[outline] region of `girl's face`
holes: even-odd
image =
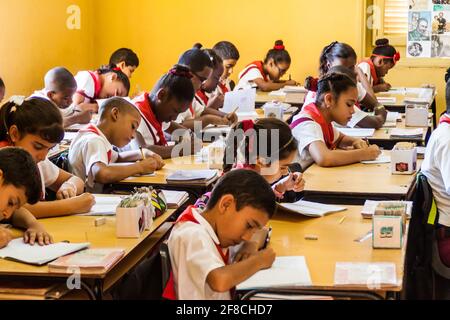
[[[194,91],[196,92],[200,89],[202,85],[211,75],[213,71],[213,69],[209,67],[205,67],[202,71],[198,72],[194,72],[192,71],[190,72],[194,75],[193,76],[191,80],[194,87]]]
[[[156,118],[161,122],[166,122],[175,121],[180,113],[187,111],[191,102],[192,101],[186,102],[179,101],[174,97],[169,95],[167,89],[160,89],[157,95],[158,99],[155,106],[156,114]]]
[[[336,100],[331,93],[326,94],[324,98],[325,104],[331,115],[331,120],[345,127],[351,119],[354,112],[354,106],[357,100],[358,93],[356,87],[352,87],[341,93],[337,100]]]
[[[217,87],[220,81],[221,76],[224,72],[224,68],[222,64],[220,64],[214,70],[211,74],[211,76],[202,84],[201,88],[208,93],[212,93]]]
[[[127,96],[127,91],[124,84],[119,80],[118,79],[116,74],[114,73],[110,73],[106,75],[100,94],[100,99],[107,99],[113,97],[123,97]]]
[[[30,134],[25,134],[22,138],[20,135],[18,130],[16,126],[12,126],[9,132],[12,142],[15,147],[19,147],[24,149],[30,153],[36,163],[38,163],[45,160],[47,156],[49,151],[54,147],[55,147],[56,143],[51,143],[45,140],[38,135]]]
[[[287,158],[272,161],[269,165],[263,165],[259,164],[255,166],[256,170],[260,173],[269,184],[272,184],[278,181],[282,177],[288,174],[289,172],[288,166],[293,163],[296,156],[297,151],[293,151]]]
[[[4,183],[3,177],[3,173],[0,169],[0,221],[5,219],[9,219],[12,215],[14,211],[18,209],[28,201],[26,196],[25,189],[16,187],[13,185],[8,185]]]
[[[376,68],[376,72],[379,78],[380,76],[381,78],[387,75],[390,69],[391,69],[394,67],[394,63],[390,60],[381,58],[382,57],[375,57],[375,59],[374,64]]]
[[[282,62],[281,62],[277,64],[273,59],[269,59],[268,63],[266,65],[266,69],[268,73],[270,78],[272,81],[276,81],[280,80],[280,78],[286,74],[290,67],[290,63]]]
[[[234,70],[235,65],[236,67],[237,61],[238,60],[232,59],[227,59],[223,61],[223,65],[224,69],[221,79],[223,81],[224,81],[230,77]]]
[[[117,67],[120,68],[123,73],[130,79],[131,79],[132,75],[135,71],[138,68],[135,66],[129,66],[123,61],[118,64]]]

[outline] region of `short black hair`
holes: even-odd
[[[45,88],[48,90],[58,92],[63,91],[68,88],[77,88],[77,84],[75,79],[73,75],[70,71],[63,67],[55,67],[47,72],[44,79],[45,83]]]
[[[122,113],[139,113],[138,109],[134,106],[134,104],[121,97],[112,97],[103,102],[101,107],[99,111],[99,115],[101,119],[104,119],[105,115],[114,108],[116,108]]]
[[[18,188],[24,188],[28,204],[36,204],[40,199],[42,190],[41,179],[36,163],[30,154],[26,151],[24,149],[11,147],[8,147],[0,149],[0,169],[3,173],[4,184],[8,185],[12,185]]]
[[[192,76],[188,67],[181,65],[175,65],[169,72],[162,76],[153,89],[150,95],[153,98],[155,98],[157,93],[160,89],[164,88],[168,91],[169,97],[174,97],[177,101],[182,102],[187,102],[189,103],[193,101],[195,94],[194,88],[191,79]]]
[[[120,63],[121,62],[125,62],[126,67],[127,66],[133,66],[138,67],[139,65],[139,59],[136,53],[131,50],[132,49],[124,48],[120,48],[113,53],[110,58],[110,62],[108,62],[112,65],[116,65]]]
[[[214,51],[224,60],[232,59],[235,60],[239,60],[240,58],[240,54],[236,46],[232,43],[228,41],[221,41],[216,44],[213,48]]]
[[[126,93],[128,96],[131,86],[130,81],[127,75],[114,65],[111,64],[107,66],[102,66],[98,69],[97,70],[98,74],[102,75],[103,74],[114,73],[117,75],[117,79],[121,82],[122,82],[124,86],[127,91]]]
[[[281,63],[286,63],[290,64],[291,62],[291,58],[288,52],[285,48],[284,44],[282,40],[276,40],[274,48],[269,50],[263,63],[267,63],[271,58],[276,64]]]
[[[188,50],[181,55],[179,59],[178,64],[183,65],[189,67],[192,72],[199,72],[203,71],[205,67],[214,68],[213,62],[211,58],[208,53],[202,50],[202,44],[196,43],[192,49]]]
[[[207,210],[211,210],[218,203],[222,196],[227,195],[231,195],[235,198],[236,204],[236,208],[238,211],[247,206],[249,206],[266,212],[270,219],[276,211],[276,200],[275,195],[271,187],[265,179],[259,174],[252,170],[238,169],[226,173],[217,183],[213,190],[207,205]]]

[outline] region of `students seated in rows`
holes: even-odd
[[[438,247],[441,260],[447,267],[450,267],[450,164],[450,81],[448,81],[446,87],[446,104],[447,106],[446,113],[441,117],[439,127],[433,131],[428,143],[421,171],[427,178],[432,189],[434,198],[439,212],[439,217],[437,234],[438,238]]]
[[[281,81],[280,79],[286,74],[290,67],[291,63],[291,58],[282,41],[277,40],[273,49],[269,50],[264,61],[255,61],[248,65],[239,75],[239,81],[235,89],[235,90],[244,89],[255,87],[262,91],[273,91],[278,90],[288,85],[297,85],[297,82],[293,80]]]
[[[354,106],[355,112],[347,126],[352,127],[373,128],[380,129],[386,120],[387,112],[384,107],[378,103],[377,99],[370,86],[369,89],[372,93],[367,91],[360,80],[367,82],[365,76],[359,68],[356,68],[357,55],[353,48],[347,44],[339,42],[333,42],[322,50],[320,58],[319,76],[322,77],[328,73],[331,68],[338,66],[346,67],[353,73],[357,72],[361,74],[355,75],[351,77],[357,77],[358,101]],[[308,77],[305,83],[305,88],[309,90],[303,105],[307,105],[315,102],[316,96],[318,78]],[[361,104],[362,105],[374,111],[374,115],[368,114],[360,109]]]
[[[216,125],[231,125],[237,121],[237,117],[235,113],[230,114],[226,114],[217,110],[219,108],[223,106],[224,97],[221,94],[215,95],[210,94],[217,89],[220,77],[223,73],[223,62],[219,56],[212,50],[201,50],[202,44],[196,44],[194,48],[194,53],[190,54],[184,54],[180,59],[179,63],[189,67],[194,76],[193,80],[194,88],[196,88],[197,81],[194,78],[198,78],[192,70],[197,69],[201,69],[197,65],[212,67],[212,71],[207,78],[202,81],[196,92],[195,98],[187,111],[179,115],[176,121],[183,126],[194,131],[194,122],[201,122],[203,128],[211,124]]]
[[[73,104],[83,111],[89,111],[92,113],[98,112],[98,105],[96,100],[101,99],[105,99],[116,96],[123,97],[128,96],[130,88],[129,78],[117,67],[113,66],[105,66],[107,67],[102,67],[96,71],[80,71],[75,77],[77,84],[77,91],[73,97]]]
[[[256,246],[250,240],[255,232],[265,226],[274,213],[276,208],[275,197],[268,183],[258,174],[250,170],[235,170],[223,176],[215,186],[205,211],[201,212],[191,205],[178,219],[172,231],[168,241],[172,270],[172,274],[164,293],[164,298],[183,300],[228,300],[233,298],[232,290],[240,283],[244,281],[260,270],[271,267],[275,258],[275,254],[271,248],[258,251]],[[235,254],[238,245],[242,245],[239,252]]]
[[[186,66],[176,65],[160,79],[150,93],[146,93],[134,99],[133,101],[142,116],[142,120],[138,128],[135,138],[130,145],[130,149],[135,150],[141,147],[148,148],[165,159],[177,156],[189,155],[196,152],[195,144],[197,140],[185,137],[181,143],[188,144],[188,148],[182,148],[182,154],[174,155],[172,152],[176,145],[169,146],[166,136],[168,136],[176,130],[187,130],[186,128],[174,122],[180,114],[187,111],[194,97],[194,88],[190,78],[194,77]]]
[[[394,68],[396,64],[400,59],[400,54],[394,47],[389,44],[389,40],[384,38],[376,40],[376,45],[370,58],[363,61],[358,66],[363,72],[372,88],[375,93],[389,91],[391,87],[390,83],[385,82],[384,78],[392,68]]]
[[[345,127],[351,119],[354,112],[354,105],[357,101],[358,94],[355,82],[345,74],[335,73],[330,73],[319,80],[317,93],[316,102],[303,107],[302,111],[299,115],[295,116],[291,125],[293,133],[299,144],[299,148],[300,164],[304,169],[314,162],[320,166],[325,167],[330,167],[346,165],[359,162],[365,160],[374,160],[379,156],[380,152],[379,148],[375,145],[369,145],[366,141],[346,136],[338,131],[332,123],[334,122]]]
[[[86,124],[90,122],[91,118],[91,114],[89,110],[82,111],[78,106],[71,105],[73,101],[72,99],[77,90],[77,84],[74,77],[70,71],[62,67],[56,67],[47,72],[44,79],[45,84],[45,88],[39,91],[35,91],[31,97],[37,97],[46,99],[54,103],[60,110],[62,114],[64,129],[74,124]]]
[[[97,125],[91,124],[84,129],[79,131],[72,143],[69,150],[69,164],[72,172],[86,182],[86,189],[91,192],[101,193],[105,184],[115,183],[134,175],[151,173],[162,168],[164,164],[160,156],[154,154],[149,150],[143,149],[145,160],[139,150],[137,150],[119,153],[113,150],[113,146],[121,148],[129,144],[134,137],[141,121],[141,117],[139,112],[134,105],[122,98],[109,98],[102,106],[99,114],[100,118]],[[134,162],[129,164],[119,165],[118,162]]]
[[[64,137],[64,131],[60,112],[56,106],[45,98],[31,98],[18,105],[13,102],[9,102],[0,109],[0,123],[4,124],[0,132],[0,147],[13,146],[22,148],[29,152],[37,164],[42,182],[42,198],[37,204],[24,206],[37,218],[61,216],[89,212],[95,201],[92,195],[84,193],[84,184],[82,180],[59,168],[47,158],[49,150],[55,147]],[[45,201],[46,188],[56,192],[56,201]]]
[[[222,60],[223,64],[224,70],[222,75],[217,89],[217,93],[224,95],[234,89],[235,85],[230,78],[239,59],[240,59],[240,55],[238,50],[235,45],[228,41],[220,41],[212,48]]]
[[[29,211],[22,207],[27,203],[34,204],[39,201],[41,194],[41,181],[38,173],[38,169],[33,159],[29,153],[21,148],[8,147],[0,149],[0,223],[10,223],[15,227],[21,228],[26,230],[23,237],[24,242],[34,245],[36,242],[40,245],[48,244],[52,243],[52,237],[46,232],[44,228]],[[0,249],[6,246],[13,238],[10,231],[0,226]]]
[[[139,66],[139,59],[136,53],[130,49],[126,48],[120,48],[113,53],[110,58],[109,64],[118,68],[131,80],[132,75],[136,70]]]
[[[2,102],[5,96],[6,90],[4,82],[0,77],[0,102]]]

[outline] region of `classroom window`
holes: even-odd
[[[384,38],[389,38],[391,45],[402,46],[406,46],[406,40],[408,29],[408,20],[409,0],[374,0],[373,3],[374,7],[373,11],[376,19],[380,20],[375,24],[375,28],[373,30],[373,45],[377,39]]]

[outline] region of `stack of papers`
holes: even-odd
[[[96,203],[95,204],[91,209],[90,213],[80,214],[83,216],[115,216],[116,212],[116,210],[122,199],[122,197],[117,195],[116,196],[112,195],[107,196],[95,195],[94,194]]]
[[[362,216],[367,219],[371,219],[373,216],[375,212],[377,205],[381,203],[386,204],[391,204],[389,203],[395,204],[401,202],[399,201],[380,201],[366,200],[363,208],[361,212]],[[412,208],[413,206],[413,202],[411,201],[406,201],[406,210],[407,218],[411,217]]]
[[[397,285],[396,271],[396,267],[394,263],[363,263],[341,262],[337,262],[336,265],[334,281],[336,285],[353,285],[366,287],[374,290],[383,286],[393,286]]]
[[[305,87],[301,86],[289,86],[289,85],[282,88],[282,90],[283,92],[288,93],[307,93],[308,91]]]
[[[396,97],[377,97],[377,99],[379,103],[384,105],[385,104],[395,104],[397,101]]]
[[[274,263],[270,269],[262,270],[258,272],[248,279],[237,286],[237,290],[249,290],[263,288],[285,287],[302,286],[311,286],[312,283],[309,271],[306,262],[305,257],[301,256],[292,256],[290,257],[277,257]]]
[[[424,132],[422,128],[410,129],[403,129],[395,128],[390,131],[390,137],[393,138],[411,138],[415,139],[416,138],[418,139],[423,137],[423,132]]]
[[[353,128],[337,128],[341,133],[347,136],[354,137],[363,138],[367,137],[371,137],[374,135],[375,131],[375,129],[371,129]]]
[[[175,172],[166,178],[167,183],[172,184],[185,184],[187,183],[191,185],[198,184],[202,185],[214,180],[218,177],[218,170],[181,170]]]
[[[283,208],[294,213],[298,213],[310,217],[322,217],[327,214],[331,213],[340,212],[348,209],[344,207],[335,206],[301,200],[294,203],[279,203],[278,205]]]
[[[169,209],[177,209],[183,205],[189,198],[189,194],[187,192],[183,191],[182,191],[163,190],[163,193],[166,199],[167,205]]]

